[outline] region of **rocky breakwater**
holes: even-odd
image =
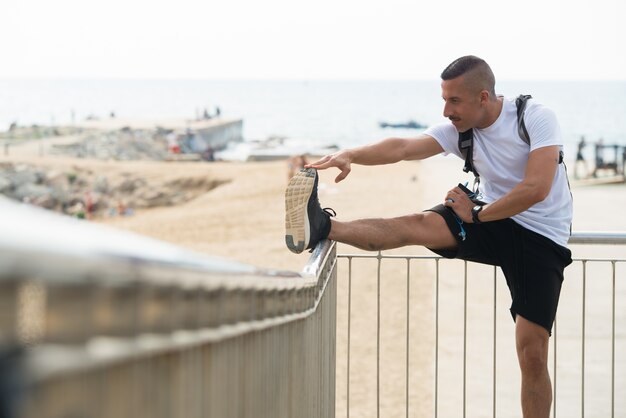
[[[186,202],[224,183],[226,181],[198,176],[192,177],[182,177],[167,181],[152,180],[148,181],[137,174],[123,172],[104,175],[87,168],[75,166],[70,169],[61,169],[37,167],[26,164],[0,163],[0,194],[12,199],[78,217],[95,217],[133,214],[135,210],[163,206],[172,206]]]
[[[117,160],[121,161],[138,160],[155,160],[160,161],[168,159],[169,154],[167,137],[172,132],[159,129],[154,130],[122,128],[118,130],[104,131],[98,131],[87,134],[79,141],[69,144],[55,145],[52,152],[56,154],[60,154],[77,158],[93,158],[103,160]]]

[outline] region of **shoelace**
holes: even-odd
[[[326,207],[328,208],[322,208],[322,211],[329,215],[331,217],[336,217],[336,213],[332,208]]]

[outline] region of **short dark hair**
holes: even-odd
[[[495,76],[486,61],[478,57],[472,55],[468,55],[456,59],[445,68],[441,75],[441,80],[451,80],[463,75],[470,73],[474,73],[470,83],[481,89],[485,89],[495,96]]]
[[[482,59],[478,57],[472,55],[469,55],[458,58],[448,65],[441,74],[442,80],[450,80],[458,77],[465,74],[470,71],[473,70],[482,65],[488,66],[486,62]]]

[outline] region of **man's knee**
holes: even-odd
[[[403,246],[404,245],[421,244],[420,239],[424,234],[425,230],[424,231],[425,225],[423,213],[417,213],[415,214],[406,215],[395,218],[397,222],[396,230],[397,236]]]
[[[407,244],[422,245],[432,248],[455,248],[457,244],[444,219],[439,214],[432,212],[422,212],[403,217],[407,223],[407,229],[405,230],[408,240]]]
[[[542,347],[538,344],[530,344],[518,346],[518,354],[520,366],[523,372],[533,375],[539,375],[544,373],[547,369],[547,356]]]

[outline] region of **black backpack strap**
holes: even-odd
[[[516,100],[517,113],[518,129],[519,136],[530,146],[530,138],[524,122],[524,114],[527,103],[528,100],[533,97],[530,95],[519,95]]]
[[[530,137],[526,128],[524,120],[525,109],[527,104],[528,100],[533,97],[530,95],[519,95],[516,100],[517,113],[518,127],[518,133],[524,142],[530,146]],[[559,164],[563,163],[564,158],[564,154],[562,150],[560,150],[559,155]]]
[[[465,162],[463,169],[465,173],[472,172],[476,178],[474,182],[475,186],[480,183],[480,178],[479,174],[475,168],[473,164],[473,129],[470,129],[464,132],[459,132],[458,146],[459,150],[464,158]]]
[[[473,144],[474,138],[473,133],[473,129],[470,129],[459,133],[458,146],[459,150],[465,161],[463,171],[467,173],[471,172],[475,175],[474,190],[477,191],[477,187],[480,183],[480,176],[473,164]],[[524,118],[525,110],[528,100],[533,97],[530,95],[519,95],[515,100],[517,111],[518,133],[521,139],[530,146],[530,137],[525,125]],[[562,163],[564,158],[562,149],[559,153],[559,164]]]

